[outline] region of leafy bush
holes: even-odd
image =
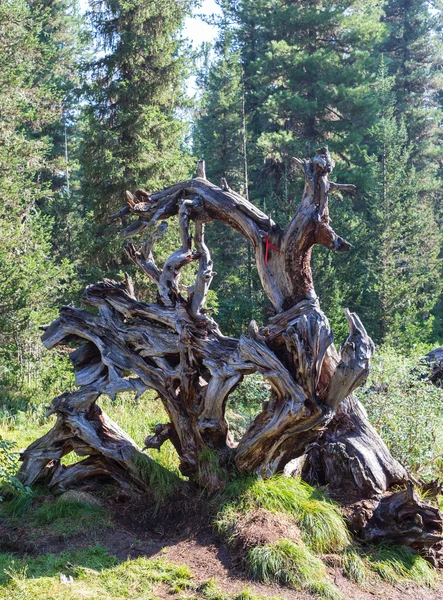
[[[27,486],[25,486],[14,476],[18,470],[18,452],[15,451],[15,443],[4,439],[0,435],[0,501],[2,501],[4,493],[11,493],[15,495],[25,496],[31,494],[31,489]]]
[[[427,351],[419,347],[408,357],[402,356],[392,349],[386,347],[375,352],[372,370],[365,386],[356,392],[357,397],[361,400],[368,412],[369,418],[380,434],[395,458],[399,459],[409,470],[425,478],[440,477],[443,471],[443,407],[442,392],[427,380],[428,368],[419,361]]]

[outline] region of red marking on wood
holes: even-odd
[[[264,239],[266,245],[265,254],[265,266],[268,266],[268,263],[269,249],[271,249],[281,254],[281,250],[280,250],[274,246],[269,242],[269,235],[267,232]]]

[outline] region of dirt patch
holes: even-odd
[[[142,501],[132,504],[114,503],[108,500],[108,508],[114,516],[114,526],[90,535],[81,534],[65,539],[31,527],[24,522],[19,528],[0,519],[0,551],[16,553],[16,555],[54,553],[101,544],[121,561],[143,556],[149,558],[164,558],[176,564],[188,565],[194,575],[194,582],[198,587],[212,578],[223,593],[236,594],[247,588],[263,598],[270,599],[278,597],[289,600],[315,600],[315,596],[276,585],[263,584],[249,579],[238,558],[238,553],[215,537],[210,525],[210,519],[201,512],[198,501],[186,503],[189,512],[187,518],[182,506],[178,511],[178,503],[166,512],[155,511],[155,507]],[[344,577],[339,557],[330,554],[325,559],[330,580],[338,587],[347,600],[443,600],[443,583],[436,589],[423,588],[413,584],[390,585],[378,580],[362,589]],[[292,521],[283,515],[275,515],[264,510],[258,510],[240,518],[233,526],[244,548],[275,542],[282,537],[291,539],[295,542],[300,539],[300,533]],[[156,598],[175,600],[170,588],[159,586],[156,590]]]
[[[6,524],[0,523],[0,552],[26,554],[33,554],[37,552],[38,546],[33,541],[29,539],[29,535],[26,530],[18,527],[11,527]]]
[[[263,546],[278,542],[281,538],[286,538],[296,543],[301,543],[301,534],[299,529],[293,521],[288,516],[281,513],[275,514],[263,509],[257,509],[240,516],[236,522],[231,525],[229,536],[238,551],[247,551],[256,546]]]

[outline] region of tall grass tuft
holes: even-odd
[[[248,552],[247,563],[248,569],[252,577],[267,583],[278,582],[294,589],[303,589],[316,594],[320,597],[330,600],[344,600],[339,590],[327,579],[327,569],[320,559],[314,556],[306,547],[295,544],[289,540],[283,539],[276,543],[253,548]]]
[[[300,528],[304,542],[315,552],[321,553],[338,552],[346,548],[350,542],[349,534],[339,507],[321,491],[310,486],[299,479],[276,476],[266,480],[253,478],[238,479],[229,484],[223,493],[221,501],[224,506],[217,520],[217,525],[222,532],[226,531],[236,511],[245,512],[252,509],[262,508],[274,513],[283,513],[293,518]]]
[[[430,564],[408,547],[385,544],[380,544],[371,548],[366,557],[369,568],[377,573],[383,579],[392,584],[396,584],[400,581],[412,581],[420,585],[432,587],[436,585],[437,580],[437,576],[435,571]]]
[[[347,548],[343,555],[343,571],[346,577],[355,583],[362,585],[366,582],[367,579],[368,569],[360,555],[356,551],[351,548]]]
[[[182,481],[176,474],[163,466],[145,454],[139,453],[135,455],[134,463],[138,470],[141,477],[151,489],[158,503],[171,496],[177,491]]]

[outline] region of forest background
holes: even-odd
[[[334,197],[330,209],[334,228],[354,245],[350,254],[336,255],[316,248],[313,263],[317,295],[340,344],[348,330],[342,308],[357,312],[378,348],[373,376],[360,395],[393,452],[415,471],[434,476],[442,472],[443,408],[439,391],[417,378],[413,371],[419,357],[443,340],[442,205],[443,4],[438,0],[237,0],[218,0],[219,14],[206,18],[218,27],[217,42],[195,49],[183,35],[184,20],[199,7],[194,0],[90,0],[86,14],[75,0],[2,0],[0,10],[0,434],[22,441],[17,428],[40,424],[49,400],[74,384],[66,356],[45,351],[39,340],[39,326],[56,317],[59,305],[80,303],[83,287],[107,277],[121,279],[126,271],[133,277],[139,300],[154,300],[154,291],[137,273],[126,256],[119,223],[108,222],[108,216],[123,205],[125,191],[141,188],[152,191],[194,175],[196,158],[206,159],[208,179],[218,184],[222,177],[284,227],[296,210],[303,186],[290,158],[312,156],[316,148],[326,144],[336,162],[335,180],[358,186],[353,197]],[[225,335],[238,335],[254,317],[261,324],[271,315],[246,240],[216,223],[207,228],[207,237],[217,273],[208,303]],[[255,380],[237,391],[234,415],[251,412],[265,392]],[[157,247],[164,259],[177,245],[178,231],[172,226]],[[195,77],[197,91],[191,97],[187,91],[190,76]]]

